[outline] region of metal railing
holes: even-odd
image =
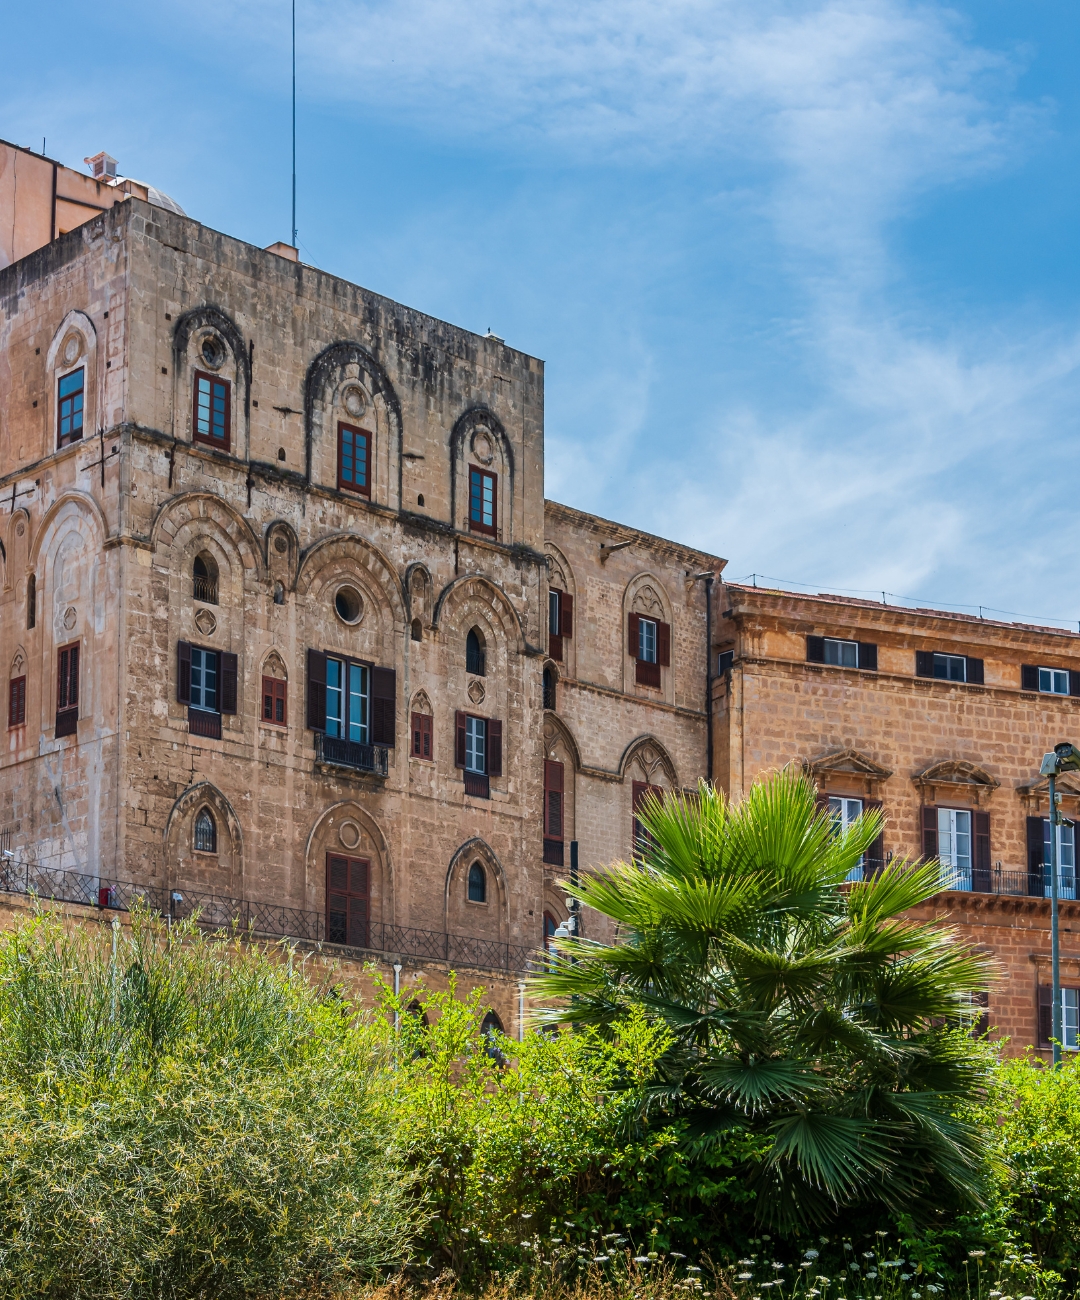
[[[315,732],[316,762],[362,772],[385,778],[388,774],[388,749],[383,746],[352,741]]]
[[[464,770],[464,788],[467,795],[474,797],[486,799],[490,798],[490,783],[489,776],[485,773],[481,773]]]
[[[218,582],[216,578],[201,577],[196,575],[193,579],[193,595],[195,600],[203,603],[218,604]]]
[[[44,900],[126,911],[138,902],[173,922],[194,917],[198,925],[210,930],[235,929],[255,937],[287,938],[314,943],[328,943],[326,915],[321,912],[216,895],[189,889],[169,890],[162,887],[112,880],[74,871],[49,868],[7,857],[0,859],[0,892],[37,897]],[[537,949],[528,946],[381,923],[367,925],[367,943],[361,948],[333,945],[342,951],[409,957],[514,973],[528,971],[538,959]]]

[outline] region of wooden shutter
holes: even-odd
[[[824,664],[825,660],[825,637],[809,635],[806,638],[806,658],[807,662]]]
[[[466,736],[467,714],[458,710],[455,714],[455,767],[464,768],[466,761]]]
[[[557,662],[562,662],[563,651],[562,646],[562,636],[558,634],[549,632],[549,648],[548,652],[549,658]]]
[[[503,756],[502,751],[502,720],[488,719],[486,728],[487,732],[487,774],[492,777],[500,777],[502,773]]]
[[[310,648],[307,653],[306,676],[306,696],[307,728],[318,731],[325,731],[327,699],[326,694],[326,654]]]
[[[421,715],[422,725],[423,751],[421,756],[427,760],[433,760],[433,717],[430,715]]]
[[[1073,670],[1069,670],[1069,692],[1070,696],[1080,696],[1080,672]]]
[[[990,818],[988,812],[974,811],[973,816],[973,833],[972,888],[975,892],[989,893],[991,888],[991,853]]]
[[[287,725],[287,682],[266,675],[262,677],[263,720],[278,725]]]
[[[395,747],[396,716],[396,670],[378,667],[371,669],[372,709],[372,743]]]
[[[933,665],[933,652],[923,651],[916,651],[915,656],[916,665],[915,668],[915,675],[919,677],[924,677],[933,678],[934,674]]]
[[[177,645],[177,660],[178,664],[177,677],[177,702],[183,704],[190,704],[191,686],[191,650],[190,643],[180,640]]]
[[[921,814],[922,857],[928,861],[938,857],[938,825],[937,808],[933,806],[922,806]]]
[[[1027,816],[1026,821],[1026,834],[1028,861],[1028,896],[1042,897],[1045,891],[1044,866],[1044,819],[1040,816]]]
[[[861,669],[877,671],[878,667],[877,645],[873,643],[857,643],[858,647],[857,656],[857,666]]]
[[[976,684],[984,684],[984,662],[982,658],[966,657],[966,682]]]
[[[573,595],[563,592],[560,595],[560,636],[566,638],[573,638]]]
[[[662,667],[670,666],[671,632],[669,623],[657,621],[657,664]]]
[[[327,937],[329,941],[357,947],[368,947],[369,941],[370,863],[366,860],[336,855],[327,855]]]
[[[1038,989],[1038,1038],[1040,1046],[1049,1046],[1053,1035],[1053,993],[1052,986],[1040,985]]]
[[[25,724],[26,680],[26,675],[11,679],[9,683],[9,704],[8,723],[9,727]]]
[[[237,714],[237,706],[238,656],[234,653],[224,652],[220,654],[221,678],[220,713],[225,714]]]
[[[57,711],[78,708],[79,667],[79,644],[74,644],[62,649],[59,654],[57,701]]]
[[[564,766],[559,761],[544,760],[544,837],[562,841],[564,837],[563,822]]]
[[[880,872],[885,865],[884,838],[884,827],[865,854],[865,866],[864,875],[873,876]],[[863,799],[863,813],[880,812],[883,806],[881,800]]]
[[[412,755],[429,761],[433,754],[433,716],[417,712],[413,712],[411,716],[412,746]]]
[[[637,660],[640,647],[639,627],[640,621],[640,616],[635,613],[631,613],[628,618],[628,653]]]
[[[1039,683],[1038,666],[1023,664],[1021,667],[1021,689],[1027,691],[1032,691],[1037,692],[1039,688]],[[1070,675],[1070,689],[1072,685],[1071,674]]]

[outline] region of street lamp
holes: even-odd
[[[1052,953],[1052,1041],[1053,1063],[1056,1068],[1061,1062],[1062,1022],[1059,939],[1059,853],[1058,830],[1061,820],[1057,805],[1056,780],[1063,772],[1080,771],[1080,751],[1070,742],[1062,742],[1043,757],[1040,774],[1048,777],[1051,833],[1051,931]]]

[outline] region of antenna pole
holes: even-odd
[[[298,234],[296,222],[296,17],[296,2],[292,0],[292,242],[293,247],[298,247]]]

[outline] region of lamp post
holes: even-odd
[[[1059,921],[1059,837],[1058,828],[1061,823],[1057,805],[1056,780],[1063,772],[1080,771],[1080,750],[1068,742],[1061,742],[1050,752],[1044,755],[1039,773],[1048,777],[1050,810],[1051,873],[1052,1019],[1051,1036],[1054,1068],[1060,1066],[1062,1038],[1063,1033],[1060,976]]]

